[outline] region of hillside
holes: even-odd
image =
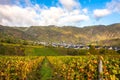
[[[120,24],[111,24],[113,25],[103,26],[105,25],[90,26],[82,28],[74,27],[66,26],[62,27],[50,26],[33,26],[26,30],[26,33],[31,34],[29,35],[35,36],[38,40],[43,41],[59,42],[64,41],[68,43],[72,42],[73,43],[82,43],[86,44],[91,43],[95,43],[100,44],[100,42],[103,41],[107,40],[107,44],[110,45],[108,44],[112,44],[113,39],[120,39]],[[104,42],[101,43],[102,45]],[[110,40],[112,41],[109,41]]]
[[[0,25],[0,40],[11,39],[16,40],[14,39],[19,40],[34,40],[34,38],[30,35],[25,32],[20,30],[13,27],[4,26]]]
[[[32,26],[28,28],[26,27],[14,27],[0,26],[0,37],[3,38],[7,36],[10,36],[14,38],[29,40],[41,41],[50,42],[63,42],[63,41],[67,43],[71,43],[78,44],[76,43],[89,44],[95,44],[104,45],[102,44],[107,45],[120,45],[120,23],[116,23],[118,24],[107,25],[109,26],[101,25],[89,26],[81,28],[70,26],[56,27],[58,26]]]

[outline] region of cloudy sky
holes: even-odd
[[[81,27],[91,25],[101,25],[99,24],[107,25],[120,22],[120,0],[0,0],[0,23],[1,25],[14,26],[31,26],[36,25],[34,26],[47,25],[53,25],[62,26],[66,25]]]

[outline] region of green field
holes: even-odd
[[[26,51],[26,55],[29,56],[27,55],[32,56],[55,56],[59,55],[59,53],[53,49],[51,48],[47,48],[43,47],[41,48],[27,48]]]
[[[61,56],[66,54],[65,51],[65,49],[61,48],[48,47],[42,46],[35,46],[37,45],[34,46],[30,45],[26,45],[14,44],[2,43],[4,44],[0,44],[0,55],[13,55],[28,56],[57,56],[61,55]]]

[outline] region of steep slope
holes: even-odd
[[[0,39],[8,39],[6,38],[18,39],[31,40],[32,40],[32,36],[28,34],[27,33],[20,30],[16,29],[13,27],[9,27],[0,25]],[[34,39],[34,38],[33,37],[33,39]]]
[[[88,44],[111,45],[120,45],[119,42],[120,44],[120,23],[116,24],[114,24],[106,26],[105,25],[101,25],[89,26],[81,28],[70,26],[56,27],[58,26],[39,26],[23,27],[9,27],[0,25],[0,38],[13,37],[11,38],[20,39],[31,40],[36,41],[53,42],[63,42],[63,41],[67,43],[71,43],[78,44],[76,43]]]
[[[36,39],[38,39],[40,41],[44,41],[59,42],[64,41],[68,43],[72,42],[73,43],[97,43],[101,41],[108,40],[119,39],[120,37],[120,24],[113,24],[111,25],[106,26],[102,25],[90,26],[82,28],[74,27],[66,26],[62,27],[50,26],[33,26],[26,30],[27,33],[31,35],[36,37]]]
[[[116,39],[104,40],[100,41],[99,44],[102,44],[112,46],[120,46],[120,38],[116,38]]]

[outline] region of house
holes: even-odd
[[[115,47],[115,51],[119,51],[120,49],[120,47]]]
[[[113,49],[112,46],[103,46],[104,49],[107,49],[112,50]]]
[[[95,49],[101,49],[103,47],[99,46],[95,46]]]

